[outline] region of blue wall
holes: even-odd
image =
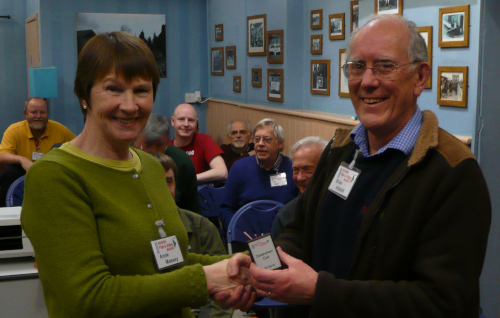
[[[225,76],[209,76],[211,97],[251,104],[259,104],[284,109],[304,109],[351,115],[355,114],[349,98],[338,96],[339,49],[346,49],[350,31],[350,0],[327,1],[319,0],[302,1],[298,0],[276,0],[272,1],[258,0],[245,1],[217,0],[209,0],[208,27],[210,31],[208,48],[224,46],[237,45],[237,70],[225,70]],[[422,109],[429,109],[436,113],[442,127],[454,134],[474,137],[476,128],[477,96],[480,10],[478,0],[404,0],[404,16],[416,22],[418,26],[433,25],[433,64],[432,89],[425,89],[419,100],[419,104]],[[284,48],[284,64],[268,64],[265,56],[246,56],[246,17],[258,14],[267,14],[267,30],[283,29],[285,37]],[[438,48],[439,18],[439,8],[464,4],[470,4],[470,43],[468,48]],[[437,105],[437,65],[442,66],[469,66],[468,108],[462,108],[441,106]],[[331,89],[330,96],[310,94],[310,63],[311,59],[329,59],[331,63]],[[267,68],[283,68],[285,76],[284,85],[284,103],[267,101]],[[328,37],[328,14],[345,13],[346,39],[330,41]],[[310,55],[310,36],[316,34],[323,34],[323,55]],[[310,30],[310,10],[323,9],[323,30]],[[361,0],[359,4],[360,14],[360,26],[374,11],[374,1]],[[263,68],[263,88],[253,88],[250,81],[251,69],[257,67]],[[224,42],[214,42],[214,25],[224,23]],[[242,93],[232,92],[232,78],[235,74],[242,76]]]

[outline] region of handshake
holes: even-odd
[[[207,288],[211,298],[225,307],[247,311],[251,308],[257,297],[265,297],[290,304],[303,305],[311,304],[314,297],[318,275],[312,268],[300,260],[292,257],[284,252],[278,247],[278,254],[281,260],[288,268],[281,270],[269,270],[258,268],[249,255],[238,253],[229,259],[204,267],[207,283]]]

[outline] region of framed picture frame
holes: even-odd
[[[424,39],[425,42],[427,47],[428,58],[428,62],[431,66],[431,70],[429,78],[427,83],[426,84],[425,88],[432,88],[432,53],[433,27],[431,26],[421,26],[423,27],[418,27],[418,30]]]
[[[241,76],[233,76],[233,92],[240,93],[241,93],[241,88],[242,84],[241,81]]]
[[[223,35],[224,37],[223,28],[223,24],[219,24],[215,25],[215,41],[223,41]]]
[[[347,56],[346,49],[340,49],[339,52],[339,76],[338,91],[338,95],[341,97],[350,97],[348,83],[348,81],[343,72],[342,66],[347,62]]]
[[[211,74],[214,75],[224,75],[224,47],[213,47],[215,48],[211,48]]]
[[[388,14],[393,15],[391,14],[402,16],[403,8],[403,0],[375,0],[375,14],[384,15]]]
[[[322,54],[323,41],[322,36],[323,38],[322,34],[318,34],[320,35],[311,35],[311,54]]]
[[[225,47],[226,59],[226,69],[236,69],[237,62],[236,55],[236,46],[227,46]]]
[[[330,85],[331,81],[330,70],[330,60],[311,60],[311,71],[310,92],[311,94],[330,95]]]
[[[469,47],[469,16],[470,6],[468,5],[461,6],[442,8],[439,9],[439,47]]]
[[[273,31],[267,31],[267,42],[268,46],[267,53],[267,62],[271,64],[282,64],[284,57],[284,30],[277,30]]]
[[[318,29],[322,29],[323,27],[323,10],[321,9],[317,9],[319,10],[311,10],[311,15],[310,26],[312,30]]]
[[[267,98],[269,101],[284,102],[284,69],[267,69]]]
[[[247,56],[266,56],[266,14],[262,15],[258,15],[252,16],[247,17]]]
[[[359,24],[359,5],[357,0],[355,1],[351,1],[350,4],[350,28],[351,34],[354,29],[358,28]]]
[[[467,107],[468,70],[468,66],[455,66],[451,67],[438,67],[438,83],[437,104],[445,106]]]
[[[252,80],[251,78],[252,87],[262,87],[262,69],[260,68],[252,68]]]
[[[336,14],[333,14],[329,15],[329,39],[332,40],[340,40],[345,39],[345,13],[340,13]]]

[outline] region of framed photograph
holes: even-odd
[[[343,13],[338,13],[340,14],[335,14],[329,15],[329,39],[332,40],[338,40],[345,39],[345,22],[344,24],[345,18],[345,14]]]
[[[233,76],[233,91],[237,93],[241,93],[241,76]]]
[[[276,63],[282,64],[284,55],[283,56],[284,51],[283,49],[284,45],[284,41],[283,30],[278,30],[274,31],[267,31],[267,41],[268,45],[267,56],[267,62],[271,64]]]
[[[322,34],[318,34],[320,35],[312,35],[311,38],[311,54],[322,54],[322,47],[323,45]]]
[[[438,83],[437,104],[445,106],[467,107],[467,81],[468,69],[467,65],[462,67],[438,67]]]
[[[311,75],[310,90],[311,94],[330,95],[330,60],[311,60]]]
[[[223,24],[217,24],[219,25],[215,25],[215,41],[223,41],[223,34],[224,36],[223,29]]]
[[[350,22],[350,28],[351,34],[354,29],[358,28],[359,24],[359,6],[358,1],[351,1],[350,6],[350,13],[351,17]]]
[[[440,8],[439,13],[440,17],[439,22],[439,47],[469,47],[469,5],[464,5],[462,6],[444,8]]]
[[[350,97],[349,93],[348,80],[345,76],[343,72],[342,67],[347,61],[347,58],[346,49],[340,49],[339,52],[339,82],[338,95],[341,97]]]
[[[267,99],[270,101],[284,102],[284,69],[268,69],[267,72],[268,82],[267,95]]]
[[[258,15],[247,17],[247,55],[252,56],[257,56],[266,55],[266,14]]]
[[[252,87],[262,87],[262,69],[260,68],[252,68],[252,77],[251,84],[252,82]]]
[[[214,75],[224,75],[224,48],[222,47],[216,47],[211,49],[211,74]]]
[[[311,29],[322,29],[323,27],[323,15],[322,17],[323,10],[321,9],[317,9],[319,10],[311,10],[311,19],[310,23]]]
[[[422,27],[418,27],[418,30],[424,39],[427,47],[428,57],[428,61],[431,66],[431,72],[427,83],[425,88],[432,88],[432,47],[433,27],[431,26],[424,26]]]
[[[229,69],[236,69],[236,46],[228,46],[225,48],[226,56],[226,68]]]
[[[402,15],[403,7],[403,0],[375,0],[375,14],[383,15],[388,14],[392,14],[401,16]]]

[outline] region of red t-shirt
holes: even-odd
[[[209,164],[213,158],[224,153],[221,149],[213,140],[209,135],[201,133],[195,133],[193,139],[187,146],[178,148],[182,150],[190,157],[193,162],[197,174],[210,170]],[[174,140],[170,140],[170,145],[174,145]]]

